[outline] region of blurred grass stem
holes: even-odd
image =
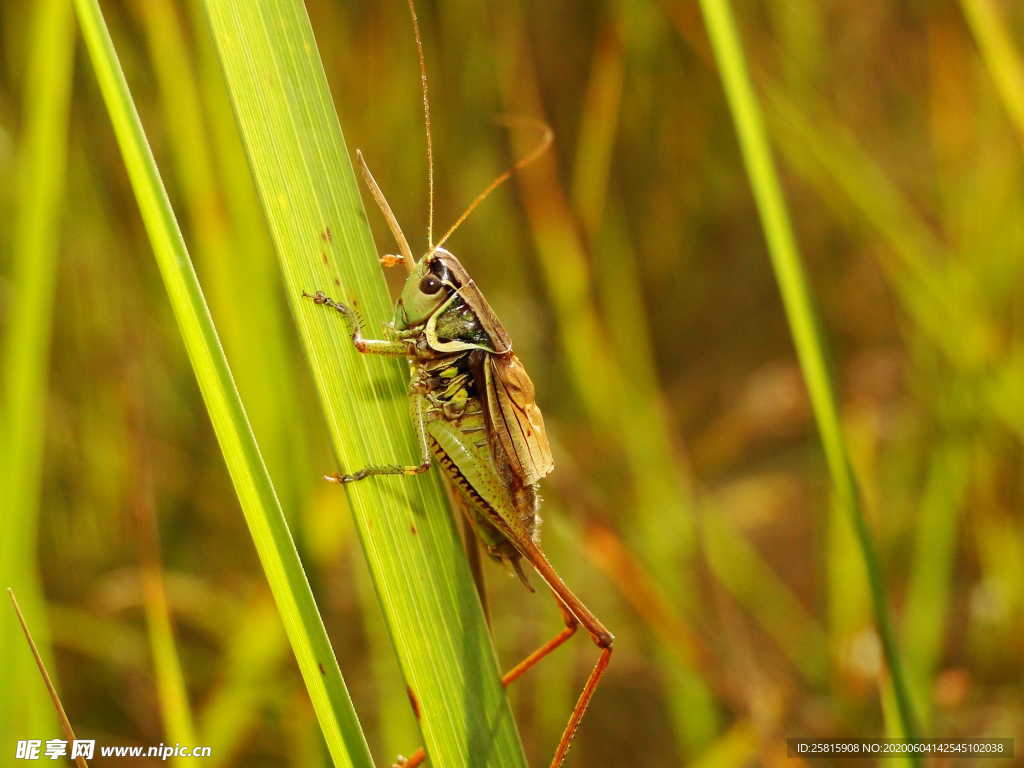
[[[47,669],[15,594],[13,588],[8,588],[7,591],[18,620],[33,657],[56,712],[61,729],[67,741],[72,742],[76,739],[72,726],[62,703],[58,692]],[[81,756],[77,756],[74,763],[80,768],[88,768],[85,758]]]
[[[12,270],[10,288],[3,297],[7,307],[6,328],[0,369],[0,585],[17,587],[44,658],[49,658],[49,634],[39,580],[37,555],[40,504],[53,308],[68,140],[68,116],[74,52],[74,19],[66,0],[41,0],[24,16],[31,21],[29,55],[25,73],[22,131],[15,163],[16,208],[11,235]],[[34,672],[24,655],[14,651],[15,638],[0,632],[0,655],[8,688],[0,697],[0,743],[7,745],[24,734],[52,727],[52,711],[37,686],[29,685]]]
[[[1020,140],[1024,142],[1024,63],[1015,47],[1010,33],[996,3],[991,0],[961,0],[962,9],[999,94],[1016,129]]]
[[[811,298],[757,102],[750,80],[728,0],[701,0],[701,7],[736,128],[741,149],[760,214],[772,262],[816,419],[838,503],[852,523],[863,559],[871,592],[875,619],[896,698],[902,732],[908,739],[916,736],[916,728],[906,681],[899,657],[877,554],[860,503],[856,481],[847,453],[830,376]]]

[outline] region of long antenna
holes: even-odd
[[[481,203],[500,185],[511,177],[516,172],[537,159],[551,144],[553,140],[553,134],[551,129],[545,122],[528,117],[500,116],[497,120],[502,125],[511,126],[520,123],[534,126],[542,131],[542,137],[537,146],[500,174],[480,193],[475,198],[436,244],[432,245],[432,251],[441,247],[474,210]]]
[[[421,86],[425,126],[428,185],[428,250],[433,251],[434,185],[434,176],[430,109],[428,93],[428,79],[418,19],[415,11],[414,0],[408,0],[408,4],[416,45],[421,77]]]
[[[409,244],[400,226],[396,217],[369,169],[362,154],[361,150],[357,149],[356,154],[359,167],[365,182],[384,217],[396,241],[402,256],[402,260],[406,267],[407,271],[411,273],[415,267],[415,260]]]

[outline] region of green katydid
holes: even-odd
[[[510,683],[571,637],[582,624],[601,653],[572,711],[551,762],[551,768],[562,765],[577,728],[609,662],[614,637],[562,580],[539,547],[537,483],[554,468],[541,412],[534,399],[534,388],[522,364],[513,352],[510,337],[470,275],[455,256],[441,247],[471,212],[492,190],[550,146],[551,132],[544,125],[544,139],[537,148],[499,176],[473,201],[442,238],[433,243],[433,168],[429,104],[419,27],[412,0],[408,0],[421,68],[427,146],[429,203],[428,250],[418,261],[360,152],[356,154],[361,172],[398,245],[401,257],[385,256],[380,260],[386,267],[402,262],[409,273],[383,340],[363,337],[363,322],[355,310],[319,292],[303,295],[342,314],[358,352],[406,357],[412,370],[409,390],[412,416],[421,451],[418,464],[367,467],[351,473],[328,476],[334,482],[347,483],[378,475],[414,475],[429,470],[432,455],[463,502],[466,517],[488,555],[510,566],[529,589],[520,561],[525,558],[551,590],[565,617],[566,628],[503,676],[503,683]],[[422,748],[401,764],[412,768],[426,759]]]

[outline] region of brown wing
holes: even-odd
[[[534,399],[534,387],[523,366],[514,353],[503,355],[488,355],[485,367],[487,413],[492,436],[501,445],[512,469],[525,485],[532,485],[551,472],[553,462],[541,412]]]

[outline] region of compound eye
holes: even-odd
[[[427,274],[421,281],[419,285],[420,292],[427,295],[432,295],[437,293],[442,287],[443,283],[432,275]]]

